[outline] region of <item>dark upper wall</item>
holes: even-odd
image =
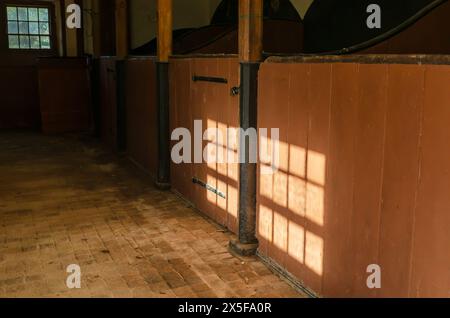
[[[130,44],[132,49],[139,47],[148,42],[156,36],[156,0],[130,0]],[[209,24],[213,15],[221,0],[174,0],[173,7],[174,5],[174,29],[195,28],[205,26]],[[312,0],[291,0],[291,2],[301,16],[303,17]]]
[[[174,42],[174,54],[185,54],[198,52],[214,54],[225,53],[230,53],[237,54],[237,34],[238,12],[238,0],[223,0],[218,6],[213,15],[210,22],[206,26],[199,28],[176,29],[173,34]],[[264,50],[277,53],[301,53],[303,40],[303,30],[302,19],[295,6],[288,0],[264,0],[264,18],[272,22],[264,25],[265,29]],[[132,54],[137,55],[156,55],[156,38],[144,45],[132,50]],[[279,34],[292,35],[280,38]],[[291,37],[295,34],[295,38]]]
[[[331,52],[351,47],[373,39],[385,34],[398,27],[417,14],[429,5],[434,3],[439,4],[447,1],[433,0],[379,0],[375,1],[371,0],[315,0],[309,9],[304,19],[305,25],[305,53],[312,53]],[[369,29],[367,26],[367,19],[369,15],[366,8],[371,4],[377,4],[381,7],[382,21],[382,27],[379,29]],[[424,14],[420,14],[417,18],[421,18]]]

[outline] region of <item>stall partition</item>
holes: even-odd
[[[280,128],[279,146],[280,156],[260,163],[260,169],[275,163],[278,168],[273,174],[259,174],[257,195],[259,255],[273,262],[318,295],[337,297],[448,297],[450,288],[450,254],[448,248],[450,241],[450,198],[447,191],[450,186],[450,150],[448,146],[450,114],[450,59],[440,56],[348,56],[342,57],[288,58],[269,58],[261,67],[259,79],[258,127]],[[367,280],[374,269],[381,270],[381,289],[368,287]],[[276,139],[270,137],[261,144],[273,148]]]

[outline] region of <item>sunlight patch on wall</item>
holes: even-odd
[[[269,167],[268,165],[260,164],[260,169],[259,182],[260,186],[259,189],[260,195],[269,199],[272,199],[273,179],[273,175],[265,174],[261,173],[262,169],[266,169]]]
[[[326,159],[325,155],[314,151],[308,150],[308,163],[307,174],[308,180],[317,184],[321,186],[325,186],[326,176]]]
[[[274,174],[273,179],[274,177],[274,188],[278,190],[273,192],[273,202],[282,207],[287,208],[287,198],[288,180],[288,176],[285,172],[278,171],[278,172]]]
[[[274,216],[273,223],[274,228],[273,235],[274,235],[273,240],[274,245],[279,249],[284,252],[287,252],[288,238],[288,222],[287,218],[280,214],[281,213],[274,212]]]
[[[304,179],[305,178],[306,166],[306,159],[307,157],[305,148],[294,145],[290,145],[289,148],[289,170],[290,174],[291,174]]]
[[[307,196],[306,203],[306,215],[307,219],[311,221],[320,226],[324,226],[324,203],[325,197],[324,188],[311,183],[308,183],[306,187]]]
[[[304,252],[305,244],[305,231],[303,227],[299,225],[292,221],[289,221],[288,248],[288,254],[294,259],[300,263],[304,265],[304,258],[305,250]]]
[[[306,213],[306,182],[302,179],[290,174],[288,182],[289,182],[288,189],[288,207],[290,211],[299,216],[304,217]]]
[[[314,272],[320,276],[322,276],[323,272],[323,259],[324,239],[308,231],[306,234],[305,255],[305,265]]]
[[[259,235],[263,238],[269,242],[273,242],[272,241],[273,226],[272,228],[273,221],[273,215],[272,210],[267,207],[263,205],[259,205],[259,225],[258,227]]]

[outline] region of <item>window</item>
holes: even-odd
[[[40,7],[7,6],[7,22],[8,44],[10,49],[51,49],[49,9]]]

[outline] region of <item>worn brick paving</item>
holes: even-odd
[[[125,160],[114,156],[89,139],[74,136],[54,137],[30,133],[2,133],[0,140],[0,297],[304,297],[280,278],[272,273],[256,258],[237,258],[228,252],[227,247],[231,234],[201,215],[171,193],[157,191],[145,177]],[[66,269],[69,264],[80,264],[82,273],[82,289],[69,290],[65,283],[67,276]]]

